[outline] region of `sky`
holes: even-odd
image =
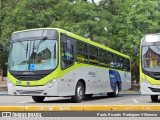
[[[93,0],[96,2],[97,3],[102,0]],[[88,0],[90,3],[92,0]]]

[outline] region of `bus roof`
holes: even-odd
[[[24,32],[32,30],[45,30],[49,29],[47,30],[52,29],[56,30],[61,33],[65,33],[65,34],[70,36],[76,39],[90,44],[95,46],[109,51],[115,53],[119,55],[127,58],[130,59],[130,57],[117,51],[112,49],[100,44],[85,38],[70,32],[64,30],[59,28],[37,28],[33,29],[28,29],[20,31],[17,31],[13,32],[13,34],[21,32]]]

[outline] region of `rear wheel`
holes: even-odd
[[[83,83],[79,81],[76,86],[75,93],[75,95],[70,98],[74,101],[73,102],[79,103],[83,101],[85,92],[84,91],[84,87]]]
[[[36,102],[44,102],[42,101],[46,98],[43,96],[32,96],[32,99]]]
[[[119,94],[119,88],[117,83],[116,83],[114,88],[114,92],[107,93],[108,96],[111,97],[117,97]]]
[[[151,95],[151,98],[152,102],[157,102],[158,100],[158,95]]]

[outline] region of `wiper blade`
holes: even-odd
[[[28,51],[28,41],[27,43],[26,53],[26,57],[27,59]]]
[[[45,36],[47,37],[43,37],[42,40],[45,40],[49,37]]]
[[[41,44],[42,43],[49,37],[43,37],[41,41],[40,39],[39,45],[38,43],[36,54],[38,51],[39,47]]]

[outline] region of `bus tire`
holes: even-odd
[[[157,102],[158,100],[158,95],[151,95],[151,98],[152,102]]]
[[[78,103],[82,102],[83,101],[85,92],[83,83],[80,81],[79,81],[76,86],[75,93],[75,95],[71,97],[72,101]]]
[[[44,102],[42,101],[46,98],[43,96],[32,96],[32,99],[36,102]]]
[[[116,83],[114,88],[114,92],[107,93],[107,96],[110,97],[117,97],[119,94],[119,88],[118,83]]]

